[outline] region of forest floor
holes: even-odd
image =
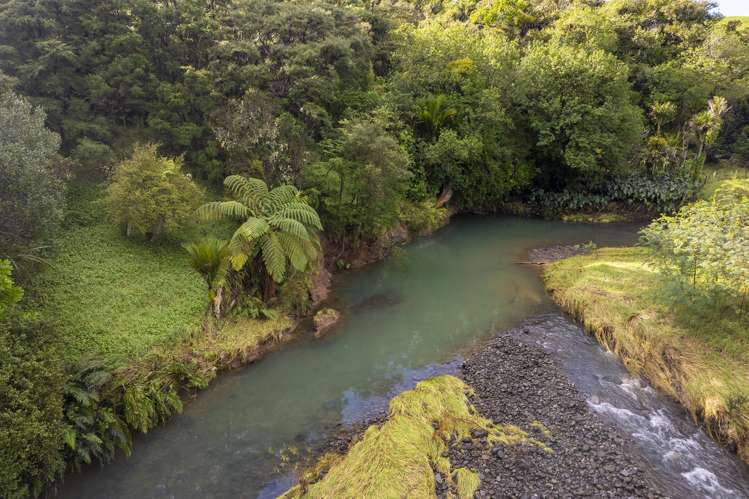
[[[629,371],[644,377],[654,385],[680,402],[696,420],[703,421],[709,433],[719,441],[736,449],[743,460],[749,462],[749,329],[746,318],[729,308],[718,309],[713,305],[695,300],[682,300],[680,290],[675,288],[648,264],[648,252],[643,248],[604,248],[587,255],[577,256],[548,265],[545,271],[546,286],[553,297],[566,311],[580,320],[602,345],[619,356]]]

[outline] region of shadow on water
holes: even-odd
[[[458,369],[459,356],[477,345],[491,331],[512,328],[527,317],[557,311],[546,295],[534,269],[512,263],[524,260],[529,248],[558,244],[577,244],[593,241],[600,245],[630,245],[636,238],[636,227],[623,225],[599,226],[510,218],[461,217],[434,237],[418,240],[403,250],[399,258],[338,276],[331,302],[343,310],[345,318],[334,335],[314,342],[307,330],[303,339],[249,367],[220,377],[169,423],[136,440],[134,454],[101,468],[92,468],[68,478],[59,496],[65,498],[238,498],[273,497],[293,483],[293,465],[308,456],[340,425],[362,421],[386,410],[388,399],[429,376]]]

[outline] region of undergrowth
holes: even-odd
[[[121,365],[140,357],[157,345],[178,342],[200,327],[206,307],[206,289],[201,279],[190,267],[184,251],[177,243],[149,244],[124,238],[116,229],[102,220],[98,203],[99,187],[80,188],[71,200],[65,227],[56,239],[50,264],[35,283],[34,294],[45,316],[53,317],[64,344],[63,353],[69,362],[92,356],[103,356],[107,361]]]

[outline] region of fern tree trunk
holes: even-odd
[[[275,282],[268,271],[264,271],[263,284],[263,301],[267,304],[271,299],[275,298],[277,291],[277,287]]]

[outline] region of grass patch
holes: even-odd
[[[482,429],[488,432],[488,441],[511,445],[528,441],[528,435],[517,427],[496,425],[479,415],[468,400],[469,387],[456,377],[446,375],[419,382],[415,389],[402,393],[390,401],[388,418],[384,424],[368,428],[361,439],[353,445],[345,456],[326,456],[321,460],[328,472],[318,466],[297,485],[282,496],[287,499],[303,497],[318,498],[398,497],[425,498],[435,497],[435,469],[451,482],[452,487],[459,492],[460,497],[472,497],[480,482],[477,475],[469,470],[459,469],[452,473],[449,458],[442,456],[450,442],[469,436],[472,430]],[[323,474],[323,478],[313,482],[305,481],[318,478]]]
[[[258,359],[269,348],[280,343],[284,340],[284,334],[294,328],[294,322],[287,314],[279,314],[278,318],[265,320],[246,318],[235,319],[225,322],[217,332],[195,335],[184,347],[184,355],[188,360],[207,365],[212,369],[219,370],[231,368],[250,363]]]
[[[705,176],[706,182],[699,194],[699,199],[709,200],[713,198],[718,191],[722,189],[735,190],[749,194],[749,168],[744,167],[724,160],[723,163],[713,166],[705,168]]]
[[[718,310],[711,304],[680,299],[679,291],[647,264],[648,252],[641,248],[605,248],[583,256],[578,256],[549,265],[545,272],[546,285],[556,301],[572,314],[579,318],[604,346],[619,356],[630,371],[642,375],[683,404],[697,421],[704,421],[710,433],[721,442],[736,447],[742,459],[749,462],[749,328],[746,320],[730,310]]]
[[[64,356],[71,362],[83,356],[101,355],[117,363],[136,359],[158,345],[171,344],[184,338],[201,325],[206,305],[207,291],[199,276],[192,271],[182,248],[176,245],[149,245],[123,238],[114,227],[101,223],[90,225],[69,227],[57,239],[51,267],[42,274],[38,295],[44,313],[54,319],[64,340]]]

